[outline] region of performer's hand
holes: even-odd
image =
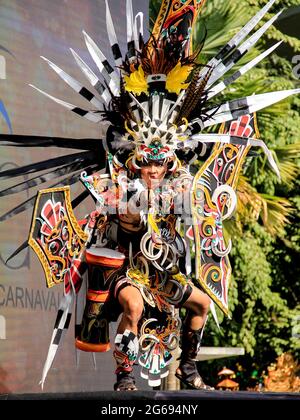
[[[90,213],[90,219],[88,225],[88,226],[90,229],[94,229],[96,224],[97,218],[98,218],[100,214],[97,210]]]

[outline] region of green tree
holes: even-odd
[[[297,338],[297,326],[300,322],[300,266],[298,262],[300,258],[300,183],[299,179],[300,157],[300,97],[293,97],[260,112],[257,116],[260,136],[272,151],[280,169],[281,182],[269,167],[263,154],[259,152],[258,156],[247,158],[238,187],[238,210],[234,219],[227,223],[226,229],[232,237],[233,247],[230,257],[233,274],[231,280],[229,297],[231,319],[225,319],[219,310],[218,315],[222,323],[220,332],[211,317],[209,320],[203,345],[224,346],[243,346],[246,353],[240,360],[232,359],[202,363],[201,370],[208,381],[213,382],[219,367],[225,363],[233,369],[238,361],[242,367],[239,372],[242,389],[249,385],[253,371],[258,371],[258,377],[280,353],[289,350],[299,357],[299,338]],[[197,26],[194,36],[196,44],[202,41],[206,27],[207,33],[206,40],[199,59],[201,63],[205,64],[266,2],[257,0],[208,0]],[[257,67],[241,78],[223,93],[222,102],[232,98],[247,96],[254,92],[258,93],[299,87],[299,81],[293,75],[291,63],[285,58],[273,53],[271,57],[265,60]],[[296,51],[300,49],[300,41],[284,34],[272,26],[263,39],[242,60],[239,64],[247,62],[276,41],[282,40]],[[266,16],[264,21],[282,8],[299,5],[298,0],[281,1],[274,5],[271,13]],[[161,1],[152,0],[150,4],[150,20],[154,21]]]
[[[220,333],[211,319],[208,327],[206,343],[224,346],[244,346],[246,355],[238,361],[245,368],[240,384],[245,387],[250,383],[252,372],[257,369],[260,375],[277,355],[287,350],[299,351],[299,339],[293,336],[293,329],[299,320],[299,294],[300,290],[299,261],[299,180],[300,132],[299,97],[294,97],[259,113],[258,120],[260,136],[273,152],[279,166],[282,179],[281,183],[267,165],[263,154],[247,160],[238,188],[239,205],[236,220],[230,222],[227,228],[230,232],[234,243],[231,258],[233,273],[230,289],[230,308],[232,320],[223,320]],[[291,64],[284,58],[274,54],[236,83],[233,90],[224,93],[224,100],[236,97],[267,91],[294,88],[299,82],[294,78]],[[208,37],[204,51],[208,57],[219,49],[221,45],[248,20],[249,2],[231,0],[218,2],[210,1],[203,16],[208,30]],[[273,27],[255,49],[261,50],[273,40],[282,39],[295,49],[299,48],[299,40],[283,35]],[[207,373],[215,373],[224,361],[206,364]],[[263,2],[251,1],[253,15]],[[286,5],[293,5],[293,2],[278,2],[276,9]],[[209,18],[217,8],[217,18]],[[223,22],[219,29],[213,22]],[[248,61],[251,57],[249,53],[243,60]],[[237,360],[231,360],[229,364],[234,365]],[[201,21],[198,36],[201,36]]]

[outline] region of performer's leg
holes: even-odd
[[[176,376],[190,387],[197,389],[213,389],[213,388],[205,384],[198,372],[195,360],[200,349],[201,339],[201,331],[206,320],[210,303],[210,298],[204,293],[195,287],[193,287],[193,290],[189,298],[183,306],[190,311],[183,326],[181,359],[179,367],[176,372]]]
[[[137,337],[138,329],[138,324],[143,312],[143,299],[138,289],[132,286],[128,285],[125,288],[121,289],[118,295],[118,299],[123,311],[122,318],[119,324],[115,341],[115,348],[114,355],[117,365],[116,373],[117,377],[117,381],[114,387],[115,390],[136,390],[135,381],[133,373],[133,365],[138,355],[138,341]]]
[[[123,309],[123,313],[122,318],[118,327],[117,333],[123,333],[127,329],[131,330],[136,336],[138,331],[138,323],[143,313],[144,308],[144,304],[143,299],[139,290],[135,287],[128,285],[119,292],[118,297],[119,302]]]
[[[191,294],[183,306],[184,307],[189,310],[189,314],[186,320],[185,324],[188,329],[196,331],[200,330],[203,326],[206,320],[210,305],[210,299],[207,294],[206,294],[196,287],[194,286]]]

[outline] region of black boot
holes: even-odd
[[[115,343],[114,357],[116,361],[117,365],[116,373],[117,377],[117,381],[114,385],[114,390],[119,391],[134,391],[138,389],[135,384],[135,380],[133,372],[133,364],[137,358],[138,352],[138,340],[135,334],[129,330],[125,330],[123,334],[119,334],[116,336]]]
[[[134,376],[132,372],[120,371],[122,372],[117,373],[117,381],[114,385],[114,390],[117,391],[136,391],[137,389],[136,385],[135,384],[135,380]]]
[[[197,369],[196,361],[195,360],[200,349],[201,339],[201,330],[196,331],[192,330],[188,330],[183,333],[182,340],[182,346],[181,344],[182,351],[180,359],[180,364],[176,371],[176,377],[190,388],[201,390],[214,390],[214,388],[209,386],[205,384]]]

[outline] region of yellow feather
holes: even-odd
[[[140,95],[142,92],[147,93],[148,89],[147,83],[144,72],[141,65],[140,64],[139,68],[128,76],[124,76],[125,84],[125,90]]]
[[[159,229],[154,219],[153,214],[149,213],[148,214],[148,225],[150,225],[152,229],[152,231],[153,231],[158,234],[160,233]]]
[[[186,89],[188,87],[189,83],[184,83],[187,79],[189,75],[193,68],[193,66],[186,65],[182,66],[180,62],[168,73],[166,83],[166,88],[169,92],[179,94],[182,89]]]

